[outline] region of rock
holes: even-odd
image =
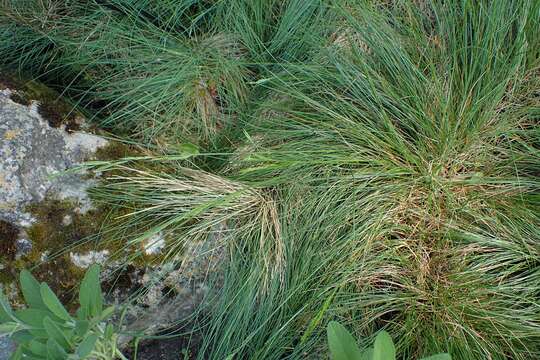
[[[109,256],[109,250],[103,250],[101,251],[91,251],[82,254],[70,252],[70,258],[72,263],[77,267],[86,269],[87,268],[94,263],[102,265],[106,262]]]
[[[164,248],[166,244],[165,239],[162,233],[163,232],[158,232],[158,233],[150,237],[145,241],[144,246],[144,250],[145,254],[150,255],[155,255],[161,253],[161,252]]]
[[[73,223],[73,218],[70,214],[66,214],[62,219],[62,225],[64,226],[68,226]]]
[[[208,274],[215,270],[223,260],[222,247],[216,246],[219,240],[189,244],[180,258],[165,262],[157,266],[146,268],[144,272],[132,279],[144,292],[136,298],[134,305],[128,308],[126,315],[127,323],[124,330],[133,331],[144,331],[149,334],[156,333],[180,322],[187,321],[200,304],[204,302],[208,291]],[[128,337],[121,337],[120,342],[125,345],[131,338]]]
[[[15,90],[4,89],[0,91],[0,219],[22,227],[31,225],[36,220],[24,209],[28,204],[42,201],[47,197],[62,199],[70,198],[79,201],[81,211],[87,210],[91,204],[85,190],[94,185],[95,180],[85,178],[79,173],[62,173],[86,160],[100,148],[107,145],[108,141],[93,134],[81,132],[67,132],[64,127],[55,128],[50,126],[48,121],[43,118],[39,111],[40,102],[32,100],[28,105],[20,104],[12,100],[12,95]]]
[[[20,258],[22,256],[29,254],[32,249],[32,244],[31,240],[26,237],[21,237],[16,240],[16,245],[17,251],[16,258]]]
[[[13,341],[6,337],[0,337],[0,360],[9,360],[9,358],[12,352],[15,351],[16,347],[15,343]]]

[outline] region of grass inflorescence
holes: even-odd
[[[187,243],[212,241],[224,256],[212,278],[215,285],[206,306],[198,358],[279,359],[326,358],[325,327],[329,320],[338,320],[369,344],[380,328],[390,332],[401,358],[417,358],[447,351],[456,359],[533,359],[540,356],[539,140],[540,92],[540,5],[534,1],[365,1],[361,0],[99,1],[37,2],[22,8],[17,1],[4,1],[0,18],[0,51],[4,65],[38,77],[52,85],[68,84],[65,94],[95,116],[96,122],[148,148],[147,155],[89,164],[110,176],[94,193],[96,199],[123,208],[125,227],[140,226],[140,235],[131,230],[117,240],[132,244],[163,231],[173,240],[165,258],[173,259]]]

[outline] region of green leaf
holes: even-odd
[[[22,352],[23,356],[22,359],[27,360],[47,360],[49,359],[47,355],[47,353],[41,355],[37,355],[33,354],[29,351],[27,347],[22,346]]]
[[[47,351],[48,359],[55,360],[65,360],[69,357],[68,356],[65,350],[52,338],[50,338],[47,342]]]
[[[30,328],[32,329],[28,329],[28,331],[32,336],[33,338],[46,339],[49,337],[45,329]]]
[[[440,353],[442,354],[437,354],[420,359],[421,360],[452,360],[451,356],[449,354],[445,353]]]
[[[48,311],[30,308],[26,309],[19,310],[14,313],[15,317],[24,323],[32,327],[43,328],[43,321],[45,317],[51,317],[54,321],[61,320]]]
[[[367,349],[363,351],[362,350],[362,355],[361,359],[364,360],[371,360],[373,359],[373,355],[374,349],[371,347]]]
[[[0,322],[3,322],[12,321],[12,311],[10,306],[3,293],[0,293]]]
[[[0,336],[9,335],[10,335],[22,329],[22,325],[16,322],[7,322],[3,323],[0,323]]]
[[[42,299],[40,291],[40,284],[32,275],[28,270],[22,270],[20,274],[20,283],[23,296],[26,302],[31,308],[42,309],[47,309]]]
[[[89,318],[88,313],[88,308],[86,308],[80,307],[76,312],[76,318],[81,321],[85,321]]]
[[[90,325],[89,321],[83,320],[77,320],[75,324],[75,334],[81,337],[83,337],[88,331]]]
[[[43,282],[40,286],[40,291],[43,301],[47,307],[52,313],[60,318],[68,321],[72,321],[72,318],[51,289],[50,289],[48,285]]]
[[[34,339],[28,343],[28,348],[30,351],[31,352],[36,355],[42,355],[47,353],[47,348],[46,344],[41,342]]]
[[[344,326],[332,320],[327,327],[327,334],[329,347],[332,360],[360,360],[362,355],[356,341]]]
[[[376,337],[374,344],[373,356],[373,360],[395,360],[395,347],[391,337],[387,332],[383,330],[384,331],[380,331]]]
[[[48,336],[53,339],[61,346],[65,349],[69,350],[71,346],[68,338],[69,334],[58,327],[50,318],[46,317],[43,322],[43,325]]]
[[[27,330],[20,330],[11,335],[11,339],[18,344],[19,344],[27,343],[36,338]]]
[[[80,359],[83,359],[90,355],[93,350],[98,339],[98,336],[95,334],[91,334],[82,341],[79,345],[76,352]]]
[[[100,269],[98,264],[93,264],[87,271],[81,283],[79,294],[79,298],[82,314],[86,314],[91,317],[95,317],[101,315],[102,311],[102,296],[99,278]]]

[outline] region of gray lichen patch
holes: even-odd
[[[87,252],[82,253],[72,252],[69,253],[70,259],[73,264],[74,265],[80,268],[86,269],[93,264],[98,264],[102,265],[106,263],[109,257],[110,253],[106,248],[105,250],[97,251],[91,250]]]

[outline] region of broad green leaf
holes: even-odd
[[[16,322],[7,322],[3,323],[0,323],[0,336],[9,335],[10,335],[22,329],[22,325]]]
[[[100,269],[98,264],[93,264],[87,271],[81,283],[79,294],[79,300],[83,314],[87,314],[91,317],[95,317],[101,315],[102,309],[102,296],[99,278]]]
[[[88,310],[89,310],[88,308],[84,308],[81,306],[76,312],[76,318],[81,321],[86,321],[89,317]]]
[[[384,331],[380,331],[376,337],[374,344],[373,356],[373,360],[395,360],[395,347],[391,337],[387,332],[383,330]]]
[[[362,351],[362,355],[361,359],[364,360],[372,360],[373,358],[373,353],[374,349],[370,347],[370,348],[367,349]]]
[[[36,338],[34,336],[27,330],[20,330],[11,335],[11,339],[18,344],[27,343]]]
[[[30,328],[32,329],[28,329],[28,331],[32,336],[34,338],[45,339],[49,337],[45,329]]]
[[[90,355],[94,348],[98,338],[99,337],[95,334],[91,334],[82,341],[79,345],[76,352],[80,359],[83,359]]]
[[[48,359],[55,360],[65,360],[69,357],[68,356],[65,350],[52,338],[50,338],[47,342],[47,351]]]
[[[47,348],[46,344],[41,342],[34,339],[28,343],[28,348],[33,354],[38,355],[42,355],[47,353]]]
[[[26,347],[22,347],[22,355],[23,353],[22,359],[27,360],[49,360],[47,353],[46,353],[42,355],[36,355],[31,353]]]
[[[344,326],[332,320],[327,327],[327,334],[329,347],[332,360],[360,360],[362,355],[356,341]]]
[[[3,293],[0,293],[0,322],[2,322],[13,321],[12,316],[12,311],[10,306],[9,303],[5,297]]]
[[[449,354],[445,353],[440,353],[442,354],[437,354],[420,359],[421,360],[452,360],[451,356]]]
[[[40,286],[40,291],[43,301],[47,307],[52,313],[60,318],[68,321],[72,320],[72,318],[56,296],[46,283],[42,283]]]
[[[15,317],[24,323],[33,327],[39,328],[43,328],[43,321],[45,317],[50,317],[55,321],[61,320],[49,311],[31,308],[25,309],[19,310],[14,313]]]
[[[20,283],[23,296],[26,302],[31,308],[40,309],[47,309],[42,299],[40,289],[40,284],[32,275],[28,270],[22,270],[20,274]]]
[[[81,337],[83,337],[88,331],[90,325],[89,321],[83,320],[77,320],[75,324],[75,334]]]
[[[43,322],[43,325],[49,337],[53,339],[61,346],[65,349],[69,350],[71,346],[68,338],[69,334],[58,327],[50,318],[46,317]]]

